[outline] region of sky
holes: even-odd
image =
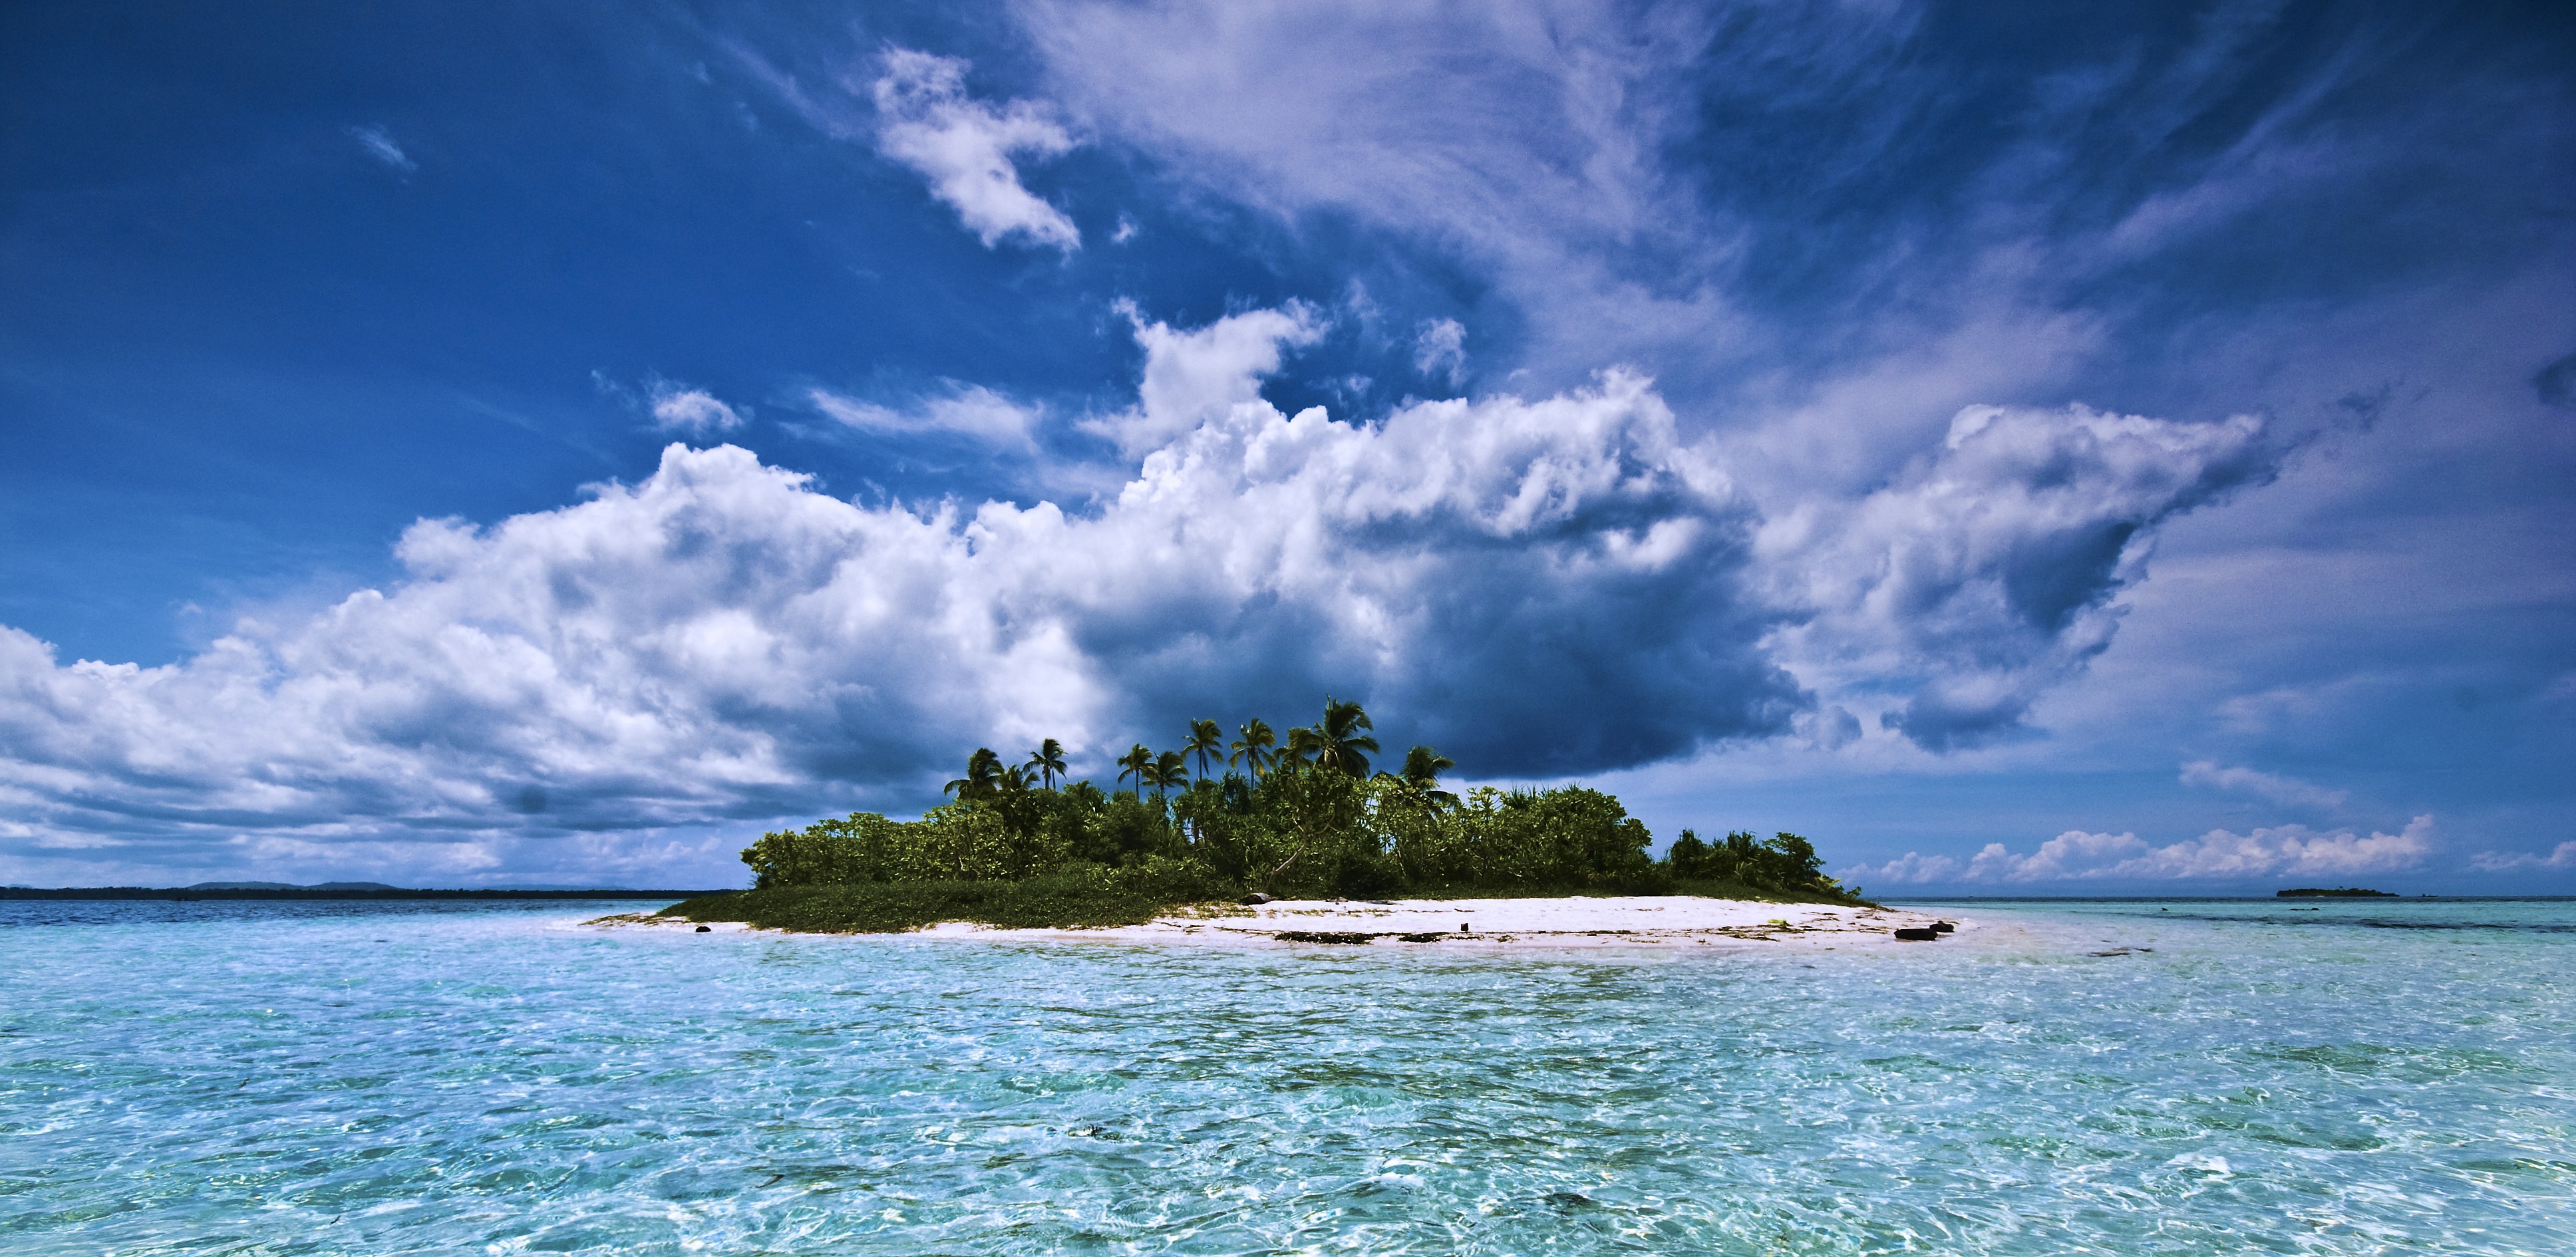
[[[368,879],[411,885],[742,885],[738,850],[763,831],[857,809],[916,816],[973,749],[1062,740],[1089,774],[1134,742],[1178,746],[1191,718],[1308,723],[1328,695],[1365,702],[1385,746],[1436,745],[1466,785],[1583,783],[1614,792],[1657,833],[1795,830],[1871,895],[2229,894],[2354,883],[2413,893],[2576,893],[2576,14],[2557,5],[1692,3],[293,4],[12,5],[0,13],[0,882],[27,886]]]

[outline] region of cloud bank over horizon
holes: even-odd
[[[2046,841],[2028,855],[2015,854],[2002,843],[1988,843],[1969,859],[1910,852],[1885,864],[1852,866],[1834,874],[1847,884],[1921,887],[2026,889],[2036,886],[2093,883],[2131,884],[2178,883],[2248,884],[2277,879],[2349,878],[2418,868],[2436,850],[2434,816],[2418,815],[2396,834],[2375,831],[2364,837],[2349,829],[2317,831],[2300,824],[2258,828],[2244,835],[2217,828],[2195,839],[2158,847],[2134,835],[2068,831]]]

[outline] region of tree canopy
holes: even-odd
[[[1621,893],[1683,891],[1842,899],[1858,896],[1825,877],[1811,842],[1788,832],[1763,840],[1741,830],[1712,845],[1685,829],[1661,860],[1651,854],[1652,836],[1613,796],[1586,788],[1447,791],[1440,779],[1457,765],[1428,745],[1408,748],[1398,772],[1369,774],[1370,758],[1381,750],[1360,703],[1328,698],[1316,724],[1289,729],[1285,748],[1265,721],[1246,720],[1229,746],[1215,719],[1191,720],[1181,749],[1156,751],[1140,742],[1116,758],[1118,791],[1066,777],[1070,754],[1056,739],[1045,739],[1022,764],[1007,765],[991,748],[977,747],[945,791],[955,799],[908,823],[862,812],[763,837],[742,853],[761,887],[916,884],[1104,876],[1142,877],[1160,893],[1223,897],[1255,889],[1281,895],[1575,891]]]

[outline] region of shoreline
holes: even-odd
[[[1210,905],[1162,917],[1146,924],[1085,929],[992,927],[954,920],[896,934],[860,935],[778,930],[760,932],[811,937],[889,937],[1002,942],[1092,942],[1338,948],[1358,947],[1511,949],[1624,947],[1859,948],[1921,946],[1895,938],[1893,930],[1953,921],[1963,935],[1976,927],[1967,919],[1906,909],[1711,899],[1693,896],[1557,897],[1551,898],[1396,900],[1283,900],[1252,906]],[[582,923],[597,928],[697,929],[697,922],[631,913]],[[754,928],[738,922],[709,922],[709,933],[748,933]]]

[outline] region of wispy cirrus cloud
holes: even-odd
[[[2247,793],[2276,803],[2339,807],[2349,798],[2349,791],[2329,789],[2293,778],[2260,772],[2249,768],[2222,766],[2213,761],[2203,760],[2183,764],[2179,780],[2185,784]]]
[[[353,125],[343,129],[344,133],[356,142],[364,153],[388,168],[406,175],[417,172],[417,164],[396,141],[386,128],[376,125]]]
[[[2471,867],[2483,872],[2523,872],[2576,869],[2576,841],[2561,842],[2547,854],[2488,851],[2478,852],[2471,857]]]
[[[1617,362],[1654,362],[1669,372],[1697,360],[1742,352],[1745,330],[1715,281],[1736,253],[1697,196],[1671,178],[1658,153],[1687,133],[1690,93],[1682,78],[1705,55],[1714,17],[1673,6],[1638,22],[1611,10],[1509,4],[1460,8],[1335,3],[1302,8],[1100,4],[1077,0],[1032,0],[1015,11],[1043,65],[1046,94],[1094,129],[1162,160],[1172,176],[1289,220],[1320,210],[1453,245],[1535,316],[1524,362],[1551,388]]]
[[[1034,433],[1043,417],[1039,410],[986,387],[943,380],[940,390],[897,407],[854,398],[818,387],[807,390],[807,398],[817,411],[847,428],[879,435],[918,436],[942,434],[967,438],[990,445],[1027,451],[1034,450]]]

